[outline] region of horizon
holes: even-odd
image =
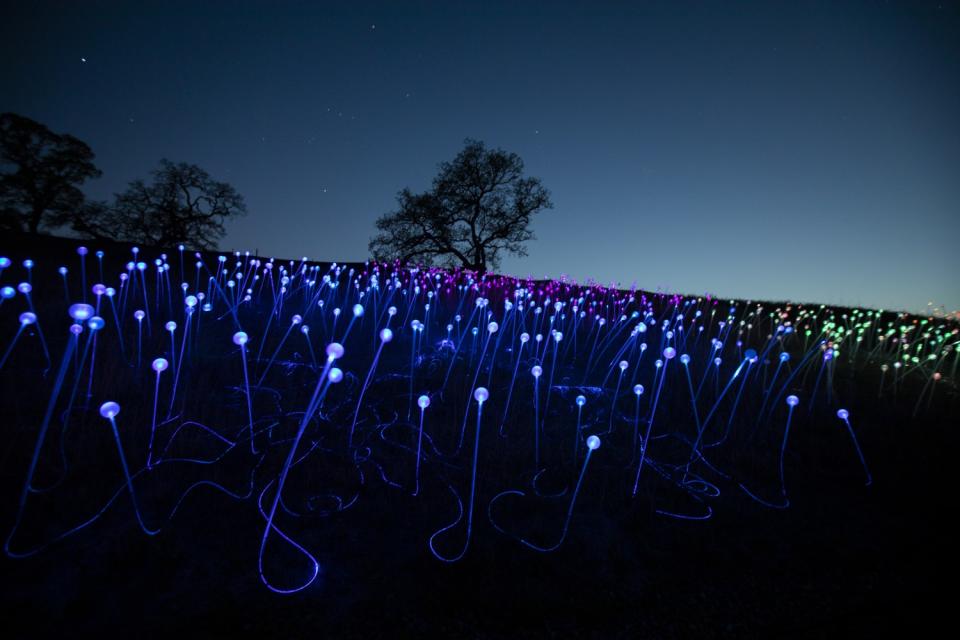
[[[90,143],[104,176],[85,185],[90,198],[103,199],[155,168],[161,158],[196,163],[243,194],[251,213],[229,224],[222,250],[316,257],[325,262],[364,262],[376,217],[391,209],[400,188],[423,189],[468,136],[521,155],[528,175],[541,178],[556,206],[534,217],[528,258],[507,256],[498,272],[515,277],[562,278],[728,299],[777,300],[930,313],[960,310],[957,201],[960,197],[960,11],[955,3],[912,2],[793,5],[779,2],[749,2],[738,12],[701,4],[684,11],[659,2],[623,6],[574,3],[518,7],[500,3],[371,3],[287,6],[288,10],[259,16],[255,5],[148,5],[39,3],[15,7],[2,29],[5,58],[23,61],[2,66],[0,111],[17,112]]]

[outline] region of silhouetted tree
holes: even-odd
[[[216,249],[218,240],[225,234],[224,222],[247,212],[242,196],[229,184],[214,180],[206,171],[195,165],[184,163],[175,164],[165,159],[153,173],[153,183],[149,185],[139,179],[130,183],[126,191],[116,195],[113,205],[90,203],[71,220],[71,227],[81,235],[97,238],[109,238],[164,247],[183,244],[200,249]]]
[[[25,231],[35,234],[64,224],[84,202],[84,195],[78,187],[88,179],[99,177],[102,173],[93,165],[94,154],[88,145],[71,135],[54,133],[41,123],[13,113],[2,113],[0,119],[0,227]]]
[[[523,162],[516,154],[497,149],[486,149],[483,142],[467,139],[464,148],[453,161],[442,163],[429,191],[416,194],[405,188],[398,195],[398,209],[380,217],[375,224],[379,233],[370,240],[369,249],[377,260],[419,261],[428,264],[460,265],[479,272],[498,267],[502,253],[527,255],[524,244],[535,237],[530,227],[532,215],[552,206],[548,192],[537,178],[523,178]]]

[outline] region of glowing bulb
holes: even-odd
[[[112,401],[108,401],[103,403],[100,408],[100,412],[101,416],[105,418],[110,419],[114,418],[120,412],[120,407],[118,403]]]
[[[633,387],[633,392],[638,396],[642,395],[644,393],[644,389],[643,385],[639,384],[638,384]]]
[[[235,345],[240,346],[245,345],[248,341],[248,336],[244,331],[239,331],[234,334],[232,339]]]
[[[24,312],[20,314],[19,319],[20,324],[24,326],[30,325],[36,323],[37,317],[34,313],[30,312]]]
[[[88,327],[92,330],[95,331],[102,329],[105,325],[105,321],[102,317],[98,316],[92,316],[87,322]]]
[[[91,305],[82,303],[80,303],[69,306],[68,313],[71,318],[77,321],[83,321],[93,316],[95,311]]]
[[[326,349],[326,353],[328,357],[328,360],[332,361],[340,358],[343,356],[344,350],[343,346],[339,343],[334,342],[327,345]]]
[[[839,409],[837,412],[837,416],[842,420],[847,420],[849,416],[849,412],[845,409]]]
[[[676,350],[672,347],[667,347],[663,352],[663,356],[668,360],[673,358],[676,354]]]
[[[797,396],[795,395],[789,395],[786,399],[786,403],[791,407],[793,407],[799,404],[799,400]]]
[[[576,404],[580,407],[584,406],[586,402],[586,398],[582,395],[578,395],[576,398]]]
[[[600,447],[601,442],[599,437],[595,435],[591,435],[586,442],[587,448],[591,450],[595,450]]]
[[[388,328],[383,328],[380,333],[380,338],[383,343],[389,343],[393,338],[393,332]]]
[[[487,400],[489,396],[488,390],[484,387],[478,387],[474,393],[474,397],[477,402],[481,404]]]
[[[336,367],[330,369],[328,374],[328,378],[331,383],[339,383],[343,378],[343,374],[342,370]]]
[[[360,304],[358,303],[353,306],[353,313],[354,317],[360,317],[363,315],[364,311],[364,307]]]
[[[687,354],[682,354],[680,357],[680,362],[685,365],[688,365],[690,361],[690,356]]]
[[[430,398],[426,395],[422,395],[418,398],[417,405],[422,409],[426,409],[430,404]]]
[[[151,365],[152,369],[158,373],[159,373],[167,369],[169,365],[168,361],[164,358],[161,357],[154,360]]]
[[[531,372],[535,378],[539,378],[542,374],[542,368],[538,365],[536,365],[532,367]]]

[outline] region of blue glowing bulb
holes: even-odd
[[[83,256],[87,255],[88,251],[87,247],[83,246],[79,246],[76,250],[77,254]]]
[[[113,401],[109,401],[103,403],[100,408],[100,412],[101,416],[107,419],[111,419],[118,415],[120,408],[119,404]]]
[[[165,329],[170,332],[174,332],[175,331],[177,327],[177,323],[173,321],[168,321],[165,325]]]
[[[142,321],[145,316],[145,312],[142,310],[137,310],[134,312],[134,316],[137,321]]]
[[[23,282],[17,285],[17,290],[24,294],[29,294],[32,290],[32,285],[27,282]]]
[[[95,295],[100,296],[104,294],[106,290],[106,286],[99,283],[92,286],[92,291]]]
[[[92,330],[95,331],[102,329],[105,325],[105,321],[102,317],[98,316],[92,316],[87,322],[88,327]]]
[[[380,338],[383,343],[389,343],[393,338],[393,332],[388,328],[383,328],[380,333]]]
[[[364,307],[360,304],[358,303],[353,306],[353,313],[354,317],[360,317],[363,315],[364,311]]]
[[[754,349],[747,349],[744,353],[745,359],[755,363],[758,357],[757,353]]]
[[[235,345],[240,346],[245,345],[248,341],[248,336],[244,331],[239,331],[234,334],[232,339]]]
[[[394,306],[390,306],[388,309],[388,316],[392,316],[396,315],[398,309]]]
[[[525,343],[529,341],[530,337],[529,333],[523,332],[520,336],[521,343]]]
[[[298,314],[294,314],[291,319],[292,326],[293,325],[298,325],[302,323],[302,316]]]
[[[601,441],[599,437],[595,435],[591,435],[586,442],[587,448],[591,450],[595,450],[600,447]]]
[[[6,257],[0,257],[0,269],[4,269],[9,267],[11,263],[11,261]]]
[[[688,365],[690,361],[690,356],[687,354],[682,354],[680,357],[680,362],[685,365]]]
[[[90,304],[79,303],[70,306],[68,310],[69,316],[73,319],[81,322],[93,316],[95,312],[94,308]]]
[[[553,335],[555,342],[559,342],[562,341],[563,337],[563,333],[559,331],[554,331]]]
[[[663,352],[663,356],[668,360],[672,359],[676,354],[676,350],[672,347],[667,347]]]
[[[644,393],[644,389],[643,385],[639,384],[638,384],[633,387],[633,392],[638,396],[642,395]]]
[[[36,323],[37,317],[34,313],[30,312],[24,312],[20,314],[19,319],[20,324],[24,326],[30,325]]]
[[[779,356],[779,358],[780,362],[784,362],[789,361],[790,357],[789,353],[786,352],[782,352]]]
[[[164,358],[160,357],[153,360],[151,366],[153,370],[159,373],[167,369],[169,365],[168,361]]]
[[[578,395],[576,398],[576,404],[580,407],[584,406],[586,402],[586,398],[582,395]]]
[[[343,378],[343,374],[342,370],[336,367],[330,369],[328,374],[328,378],[331,383],[339,383]]]
[[[490,322],[487,327],[488,332],[491,334],[495,333],[498,329],[499,327],[497,323],[495,322]]]
[[[430,404],[430,398],[426,395],[422,395],[418,398],[417,405],[422,409],[426,409]]]
[[[839,409],[837,412],[837,416],[842,420],[847,420],[849,416],[849,414],[848,410],[844,409]]]
[[[339,343],[333,342],[328,344],[326,348],[326,353],[328,357],[328,360],[332,361],[338,359],[342,357],[344,353],[344,347]]]
[[[71,325],[70,330],[71,333],[76,336],[83,332],[83,326],[80,324],[75,323]]]
[[[789,395],[786,399],[786,403],[791,407],[793,407],[799,404],[799,400],[797,396],[795,395]]]
[[[0,291],[0,296],[4,299],[10,299],[15,295],[16,291],[13,287],[9,286],[4,286]]]
[[[532,367],[531,372],[535,378],[539,378],[542,374],[542,368],[538,365],[536,365]]]
[[[478,387],[474,393],[474,397],[477,402],[481,404],[487,400],[489,396],[488,390],[484,387]]]
[[[198,303],[198,299],[196,296],[190,295],[185,298],[185,303],[187,307],[191,309],[195,307]]]

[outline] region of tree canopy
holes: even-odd
[[[503,254],[527,255],[525,243],[534,238],[530,225],[533,215],[552,206],[548,192],[537,178],[523,177],[524,163],[517,154],[498,149],[487,149],[482,141],[467,139],[464,147],[453,161],[441,163],[430,189],[422,193],[414,193],[409,189],[400,190],[397,198],[398,208],[378,218],[375,225],[379,233],[370,240],[369,249],[376,259],[450,266],[458,264],[481,273],[499,266]]]
[[[132,181],[124,192],[115,195],[114,204],[93,203],[78,212],[71,222],[73,229],[83,235],[96,238],[110,238],[158,246],[172,246],[180,244],[207,250],[214,249],[225,233],[224,222],[246,213],[246,206],[242,196],[229,184],[214,180],[204,169],[192,164],[171,162],[163,158],[159,168],[154,171],[151,185],[139,179]]]
[[[3,227],[36,234],[60,226],[84,204],[84,194],[78,187],[88,179],[98,177],[102,174],[93,163],[94,153],[87,144],[68,134],[57,134],[44,125],[29,118],[11,113],[2,113],[0,119],[0,217]]]

